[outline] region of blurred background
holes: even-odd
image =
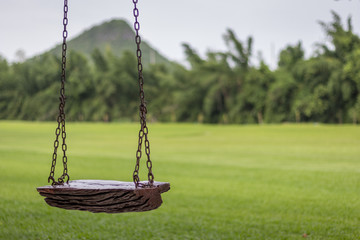
[[[150,109],[149,120],[154,121],[172,122],[245,123],[317,122],[332,123],[358,123],[360,116],[360,97],[359,60],[360,54],[359,23],[360,1],[288,1],[282,0],[270,1],[225,1],[217,2],[187,1],[173,2],[158,0],[139,2],[143,53],[145,88]],[[75,1],[69,3],[68,79],[68,119],[76,121],[132,121],[137,119],[137,96],[135,48],[133,26],[132,3],[121,1],[107,1],[99,5],[97,1]],[[53,120],[56,116],[57,89],[60,76],[60,67],[62,31],[62,1],[49,1],[38,0],[6,2],[1,9],[0,20],[2,35],[0,39],[0,119]]]

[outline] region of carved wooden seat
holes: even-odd
[[[107,213],[138,212],[153,210],[159,207],[162,203],[161,193],[167,192],[170,188],[170,184],[165,182],[154,182],[152,187],[146,186],[148,182],[141,182],[140,186],[136,188],[134,182],[127,182],[104,180],[76,180],[68,182],[69,184],[50,186],[46,186],[38,187],[37,190],[40,194],[45,197],[45,200],[48,205],[69,210],[76,210],[89,211],[94,213],[98,213],[102,212]]]

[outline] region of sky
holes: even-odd
[[[216,0],[139,0],[138,6],[140,11],[140,33],[143,38],[162,54],[170,59],[182,63],[186,63],[182,43],[189,43],[200,55],[204,56],[208,50],[219,51],[226,50],[226,45],[223,39],[224,34],[228,28],[232,29],[240,40],[245,41],[249,35],[254,38],[254,56],[258,56],[260,52],[265,62],[275,68],[279,51],[289,44],[293,45],[301,40],[308,58],[315,49],[315,42],[323,42],[327,39],[318,22],[319,20],[329,23],[332,19],[331,10],[337,12],[342,18],[344,23],[348,16],[352,17],[354,30],[358,35],[360,31],[360,0]],[[20,49],[24,51],[28,58],[50,49],[62,41],[62,12],[63,0],[1,0],[0,15],[0,55],[11,61],[16,61],[16,52]],[[131,24],[134,20],[132,14],[133,4],[131,0],[69,0],[69,23],[68,30],[70,39],[76,36],[86,29],[112,19],[125,19]],[[255,57],[253,62],[257,61]]]

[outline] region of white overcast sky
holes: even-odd
[[[334,10],[345,20],[350,14],[353,19],[354,31],[360,34],[360,0],[216,0],[139,0],[141,34],[143,38],[164,55],[172,60],[184,62],[185,57],[180,43],[186,42],[195,48],[203,56],[207,50],[222,50],[226,49],[222,36],[228,27],[233,29],[241,40],[245,40],[250,34],[254,39],[254,53],[261,51],[266,62],[275,67],[279,50],[283,48],[288,44],[294,44],[301,40],[308,56],[314,51],[314,43],[327,39],[316,21],[320,20],[328,22],[332,19],[330,11]],[[51,48],[61,41],[63,0],[0,0],[0,54],[12,62],[15,58],[15,52],[19,49],[24,50],[28,58]],[[92,26],[116,18],[122,18],[132,22],[132,0],[69,0],[69,38],[73,37]]]

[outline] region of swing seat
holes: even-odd
[[[162,202],[161,193],[167,192],[170,188],[170,184],[166,182],[154,182],[152,187],[147,186],[148,182],[142,181],[137,189],[133,182],[126,182],[106,180],[75,180],[68,183],[69,184],[37,187],[37,191],[41,194],[40,195],[45,197],[45,201],[48,205],[69,210],[76,210],[87,211],[95,213],[112,213],[135,212],[140,212],[153,210],[161,206]]]

